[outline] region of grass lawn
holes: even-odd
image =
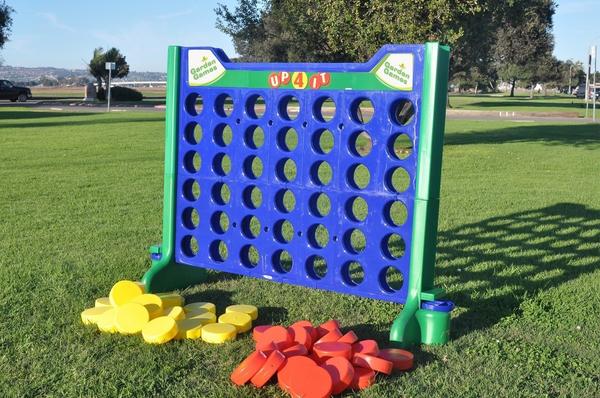
[[[492,95],[450,95],[450,103],[453,109],[463,109],[487,111],[543,112],[550,112],[554,113],[561,112],[578,113],[580,117],[585,117],[585,100],[576,98],[573,96],[536,96],[532,99],[524,95],[518,95],[513,98],[499,94]],[[588,116],[592,116],[591,102]],[[600,103],[596,106],[600,109]]]
[[[163,133],[163,113],[72,114],[0,108],[0,178],[4,183],[0,195],[0,304],[0,390],[3,396],[140,396],[261,397],[284,396],[275,384],[263,389],[235,388],[228,378],[230,371],[254,348],[249,334],[221,347],[195,341],[175,342],[161,346],[145,345],[140,338],[101,334],[80,324],[79,314],[121,278],[139,279],[149,266],[147,247],[161,240]],[[376,397],[420,396],[430,397],[600,396],[600,183],[600,128],[596,125],[542,124],[451,120],[447,127],[440,215],[437,283],[445,288],[458,307],[453,314],[452,342],[444,346],[416,348],[416,367],[412,372],[378,379],[376,385],[355,396]],[[362,336],[376,338],[383,344],[399,305],[212,272],[208,282],[182,292],[191,301],[213,301],[221,312],[229,303],[252,303],[262,309],[257,323],[290,323],[303,318],[318,323],[334,317]]]
[[[61,103],[66,102],[78,102],[82,101],[85,95],[85,87],[33,87],[32,89],[33,100],[50,101]],[[132,87],[142,93],[144,97],[141,101],[112,101],[113,104],[134,105],[157,105],[165,103],[165,87],[155,87],[151,88],[147,87]]]

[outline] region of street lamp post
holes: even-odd
[[[107,62],[105,63],[105,67],[109,72],[108,84],[107,97],[107,112],[110,112],[111,92],[111,82],[112,72],[116,67],[116,66],[115,62]]]

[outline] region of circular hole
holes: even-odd
[[[235,123],[236,121],[236,124],[240,124],[241,123],[241,119],[237,118],[239,119],[236,119]]]
[[[262,204],[262,191],[258,187],[254,185],[250,185],[244,189],[243,194],[242,192],[243,201],[246,206],[251,209],[255,209],[259,208]]]
[[[280,220],[275,223],[274,228],[274,235],[277,241],[281,243],[289,243],[292,239],[294,235],[294,230],[293,226],[291,222],[287,220]]]
[[[387,204],[385,208],[385,213],[384,215],[389,224],[393,226],[402,226],[406,221],[408,217],[408,211],[404,203],[400,201],[394,201]]]
[[[295,150],[298,144],[298,135],[295,129],[291,128],[286,128],[279,131],[277,139],[278,139],[278,144],[281,149],[288,152]]]
[[[295,96],[285,96],[280,100],[279,105],[279,114],[282,119],[292,121],[296,119],[300,111],[300,104],[298,100]]]
[[[316,119],[323,122],[328,122],[332,120],[335,116],[336,111],[336,107],[335,103],[332,98],[328,97],[323,97],[314,102],[314,109],[313,111]]]
[[[181,244],[182,253],[188,257],[192,257],[196,256],[199,250],[199,247],[198,242],[195,237],[191,236],[192,235],[187,235],[182,239]]]
[[[316,185],[326,186],[330,183],[333,177],[333,171],[330,165],[327,161],[319,161],[315,162],[311,168],[311,177],[313,181]]]
[[[387,174],[386,182],[389,188],[394,192],[401,193],[405,191],[409,188],[410,184],[410,176],[405,169],[400,167],[397,167],[390,170]]]
[[[246,237],[250,239],[254,239],[258,237],[261,231],[261,227],[260,220],[254,216],[251,215],[244,217],[241,224],[242,232]]]
[[[344,239],[343,243],[347,251],[354,254],[360,254],[365,250],[366,246],[366,238],[364,234],[361,230],[357,229],[349,229],[344,235]]]
[[[200,125],[194,122],[190,122],[186,127],[185,132],[185,137],[186,141],[192,145],[196,145],[199,144],[202,138],[202,129]]]
[[[262,174],[264,170],[262,160],[257,156],[252,155],[247,157],[244,161],[243,165],[244,173],[247,177],[251,179],[255,179],[259,178]]]
[[[231,196],[231,192],[229,187],[226,183],[219,182],[214,184],[212,190],[212,197],[214,202],[220,205],[225,205],[229,203]]]
[[[293,259],[289,252],[285,250],[277,250],[272,257],[272,262],[275,270],[280,273],[285,273],[289,272],[292,268],[293,264]]]
[[[329,154],[332,150],[334,146],[334,137],[330,130],[325,129],[323,130],[319,130],[314,133],[312,141],[313,147],[316,152],[320,154]]]
[[[266,123],[270,126],[272,126],[273,125],[273,121],[271,120],[270,120]]]
[[[225,124],[219,124],[214,131],[214,141],[217,145],[225,147],[231,144],[233,137],[232,131],[229,125]]]
[[[283,158],[277,163],[276,168],[276,173],[279,179],[284,182],[293,182],[296,178],[297,174],[297,170],[296,163],[292,159],[288,158]]]
[[[309,125],[308,124],[305,120],[302,124],[302,127],[305,128]]]
[[[364,124],[368,123],[373,117],[374,113],[374,107],[372,103],[369,99],[364,98],[360,98],[353,103],[351,107],[351,113],[352,117],[355,121],[359,123]]]
[[[223,153],[218,153],[213,160],[213,169],[218,175],[225,176],[229,174],[231,170],[231,159],[227,154]]]
[[[192,116],[197,116],[201,114],[203,109],[203,101],[201,96],[195,93],[191,93],[187,98],[185,103],[185,107],[188,114]]]
[[[263,97],[259,95],[251,95],[248,99],[246,103],[246,112],[251,118],[258,119],[264,115],[266,111],[266,104]]]
[[[370,182],[370,173],[368,169],[364,164],[358,164],[351,167],[348,172],[348,180],[351,186],[357,189],[363,189],[367,187]]]
[[[403,276],[401,272],[397,268],[390,266],[384,268],[381,272],[380,277],[380,282],[385,291],[392,293],[399,291],[402,287],[403,283]]]
[[[310,197],[309,202],[311,212],[315,215],[319,217],[325,217],[330,213],[331,209],[331,202],[329,197],[324,193],[315,193]]]
[[[228,248],[225,242],[221,240],[215,240],[210,244],[209,251],[210,255],[213,260],[217,262],[223,262],[227,260],[228,256]]]
[[[262,128],[257,126],[252,126],[246,130],[245,137],[245,142],[247,146],[253,149],[258,149],[264,145],[265,136]]]
[[[341,123],[339,124],[338,125],[338,130],[341,130],[339,131],[343,130],[344,126],[344,125],[345,124]]]
[[[215,104],[215,112],[221,116],[226,117],[230,116],[232,114],[234,107],[234,103],[232,97],[226,94],[222,94],[217,97]]]
[[[349,199],[346,203],[345,208],[347,216],[352,220],[356,222],[361,222],[365,220],[368,214],[368,205],[366,201],[362,197],[356,196]]]
[[[309,241],[313,247],[318,248],[322,248],[326,247],[329,242],[329,232],[325,226],[321,224],[315,224],[309,228]]]
[[[413,144],[410,138],[405,134],[396,134],[390,138],[388,146],[388,150],[392,156],[398,159],[403,160],[410,156],[413,150]]]
[[[357,156],[364,157],[368,155],[372,150],[373,144],[371,137],[366,131],[358,131],[351,136],[349,142],[350,150],[353,154]]]
[[[201,164],[201,158],[199,153],[195,151],[190,151],[185,154],[183,161],[184,167],[187,172],[192,173],[196,173],[200,170]]]
[[[294,194],[291,190],[287,189],[282,189],[277,192],[275,199],[276,206],[280,212],[289,213],[295,209],[296,203],[296,199]]]
[[[251,245],[246,245],[241,248],[240,254],[240,258],[242,265],[248,268],[253,268],[258,265],[260,256],[258,251],[255,246]]]
[[[212,230],[219,234],[223,234],[228,231],[230,223],[228,215],[222,211],[217,211],[212,214],[210,221]]]
[[[196,180],[190,179],[185,181],[182,188],[183,194],[184,197],[189,201],[195,201],[199,198],[200,194],[200,188],[199,184]]]
[[[403,126],[408,124],[412,121],[415,114],[415,110],[414,106],[410,100],[406,99],[402,99],[393,103],[391,108],[392,116],[392,120],[399,124]]]
[[[182,222],[185,227],[189,229],[194,229],[198,226],[199,222],[199,214],[198,212],[195,208],[189,207],[182,212]]]
[[[362,265],[358,262],[352,261],[345,263],[342,267],[342,277],[344,281],[348,284],[352,286],[356,286],[363,282],[365,274]]]
[[[382,249],[385,254],[392,259],[398,259],[402,257],[405,253],[406,247],[404,239],[398,234],[393,233],[386,236],[383,240],[382,245],[383,245]]]
[[[321,279],[326,276],[327,272],[327,263],[325,259],[321,256],[316,255],[312,255],[307,259],[306,266],[307,271],[308,275],[314,279]]]

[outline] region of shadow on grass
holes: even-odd
[[[111,124],[118,124],[148,122],[164,122],[160,117],[152,118],[148,118],[114,117],[103,119],[99,118],[104,114],[98,113],[61,113],[60,116],[73,116],[71,115],[84,116],[95,115],[96,117],[85,120],[45,121],[33,122],[11,123],[10,124],[2,123],[1,127],[6,128],[35,128],[58,127],[87,126]]]
[[[20,110],[10,111],[6,111],[2,110],[4,111],[0,111],[0,119],[5,120],[27,120],[45,118],[63,117],[76,116],[87,116],[92,115],[95,113],[87,112],[73,112],[51,111]],[[3,123],[3,127],[8,126]]]
[[[522,301],[542,290],[546,290],[600,269],[600,210],[592,209],[579,204],[561,203],[546,208],[500,216],[462,226],[456,229],[440,233],[438,240],[438,274],[450,277],[460,290],[451,295],[451,299],[466,310],[453,321],[453,335],[460,336],[475,330],[485,329],[495,324],[503,318],[518,311]]]
[[[445,134],[445,145],[493,144],[511,143],[520,142],[541,142],[550,145],[568,145],[590,149],[595,149],[600,148],[600,125],[594,124],[586,124],[568,125],[564,124],[550,125],[536,125],[518,126],[492,130],[454,133]]]
[[[500,100],[496,100],[472,102],[465,105],[458,105],[459,107],[464,106],[486,108],[504,108],[509,107],[520,108],[571,108],[574,110],[585,109],[585,104],[576,101],[575,98],[565,98],[545,97],[536,97],[532,99],[528,97],[504,97]],[[450,99],[451,103],[453,98],[451,95]]]

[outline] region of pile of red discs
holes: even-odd
[[[265,325],[253,328],[253,338],[256,343],[256,350],[245,359],[233,372],[230,377],[234,383],[241,386],[248,382],[257,387],[262,387],[276,375],[279,386],[293,397],[322,398],[341,393],[347,389],[361,390],[373,384],[377,372],[389,375],[395,370],[404,371],[411,369],[413,365],[413,354],[405,350],[392,348],[380,349],[375,340],[360,340],[353,331],[341,333],[339,321],[330,320],[316,327],[308,321],[299,321],[289,327]]]

